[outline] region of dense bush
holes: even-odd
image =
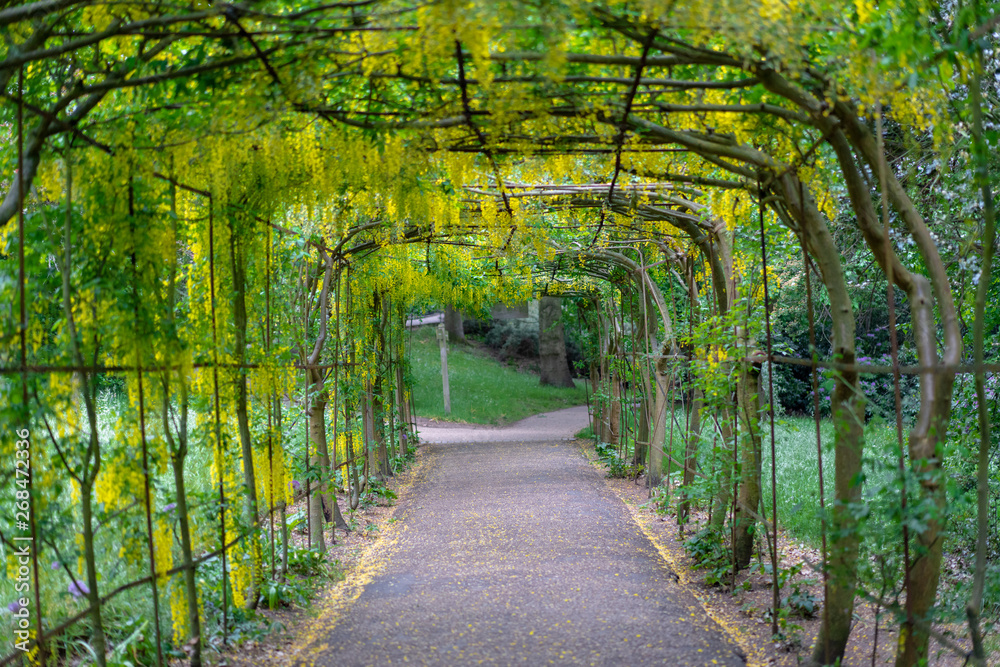
[[[506,360],[513,357],[522,357],[537,358],[539,353],[538,323],[527,320],[497,320],[485,336],[484,340],[485,344],[499,352],[501,359]]]
[[[505,361],[514,358],[527,358],[534,359],[539,357],[538,326],[536,321],[526,319],[504,320],[484,319],[464,320],[464,330],[467,337],[480,341],[498,352],[501,359]],[[584,377],[587,373],[588,361],[584,358],[579,341],[579,334],[577,324],[564,316],[565,341],[567,361],[574,377]]]
[[[467,338],[471,338],[482,341],[489,332],[495,325],[497,321],[490,318],[485,318],[481,319],[463,319],[463,329]]]

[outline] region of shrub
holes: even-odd
[[[484,341],[486,345],[499,351],[501,358],[505,360],[514,357],[525,357],[534,358],[538,357],[539,351],[537,324],[529,321],[515,320],[506,320],[504,321],[495,321],[493,326],[486,335]]]

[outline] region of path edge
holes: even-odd
[[[656,550],[671,571],[677,578],[676,583],[694,598],[709,618],[713,620],[729,640],[742,651],[746,667],[767,667],[770,663],[766,651],[752,642],[738,625],[730,620],[724,610],[715,606],[712,601],[699,586],[697,581],[690,571],[670,549],[658,537],[649,527],[653,519],[651,515],[632,503],[615,487],[607,482],[606,474],[601,476],[604,486],[613,493],[628,510],[632,519]],[[580,448],[581,453],[591,465],[601,468],[600,458],[592,457],[593,445],[589,440],[574,440]]]
[[[379,535],[374,541],[360,550],[356,563],[346,574],[345,578],[329,587],[309,608],[313,617],[303,623],[296,635],[296,642],[299,646],[291,651],[289,663],[301,667],[314,665],[316,658],[330,648],[325,640],[373,580],[384,572],[406,526],[405,521],[411,498],[412,491],[423,479],[431,456],[425,443],[417,448],[416,460],[413,467],[403,473],[406,477],[398,489],[398,498],[393,510],[379,527]]]

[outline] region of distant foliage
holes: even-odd
[[[519,320],[496,321],[483,340],[488,346],[498,351],[502,359],[506,360],[515,357],[538,358],[539,348],[537,323]]]

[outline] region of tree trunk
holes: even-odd
[[[374,386],[371,388],[372,422],[372,434],[374,439],[378,477],[383,481],[392,475],[385,433],[385,413],[382,392],[382,384],[381,375],[376,375]]]
[[[609,324],[608,319],[599,314],[600,330],[600,348],[598,360],[597,378],[598,384],[594,391],[598,397],[600,420],[599,442],[607,443],[611,442],[612,438],[610,426],[611,416],[611,357],[613,348],[612,329],[613,323]]]
[[[860,544],[857,516],[853,509],[861,499],[861,468],[864,440],[865,399],[858,384],[858,373],[850,371],[842,371],[836,375],[835,386],[831,399],[831,412],[834,424],[835,474],[835,502],[828,516],[827,533],[834,536],[827,557],[827,583],[822,625],[811,658],[811,664],[826,665],[842,661],[851,630],[857,579],[857,566]],[[832,357],[842,364],[855,363],[855,323],[852,304],[839,254],[825,221],[809,191],[792,174],[786,174],[777,180],[790,211],[799,224],[808,250],[816,262],[827,290],[832,321]]]
[[[411,442],[414,442],[414,422],[409,399],[410,393],[407,388],[404,373],[404,362],[406,358],[406,333],[401,333],[398,339],[397,363],[395,368],[396,376],[398,411],[404,426],[400,433],[400,447],[402,455],[406,456]],[[397,307],[400,331],[405,332],[405,312],[402,302]]]
[[[665,364],[658,364],[654,373],[655,383],[655,393],[654,412],[652,416],[652,431],[649,450],[649,465],[647,471],[648,483],[651,490],[661,484],[666,434],[667,393],[667,378],[663,372]]]
[[[686,437],[684,470],[677,519],[682,531],[690,516],[697,459],[701,436],[701,413],[704,394],[698,384],[693,368],[689,365],[688,377],[689,383],[693,388],[688,417],[688,427]],[[693,263],[689,261],[687,274],[688,280],[688,297],[690,310],[689,335],[693,337],[693,327],[700,318],[700,310],[698,298],[698,285],[694,277]],[[726,301],[720,301],[720,307],[725,305]]]
[[[400,455],[400,451],[397,446],[397,440],[396,435],[400,428],[397,422],[397,416],[398,414],[394,408],[396,392],[396,388],[394,384],[395,377],[394,370],[391,366],[387,370],[386,376],[388,387],[385,393],[385,404],[389,407],[386,411],[386,419],[387,423],[386,428],[385,435],[390,461],[397,459]],[[393,466],[389,465],[389,474],[392,475]]]
[[[88,429],[88,445],[83,459],[80,480],[81,507],[83,524],[84,553],[88,591],[87,595],[93,627],[92,643],[98,667],[106,667],[106,638],[103,626],[101,603],[97,584],[96,561],[94,542],[92,499],[93,487],[101,469],[101,451],[96,410],[96,395],[91,393],[90,376],[85,372],[77,373],[86,410]],[[67,206],[64,241],[65,245],[64,263],[61,268],[63,311],[66,321],[70,346],[76,363],[81,367],[86,364],[77,339],[77,334],[71,301],[70,283],[71,261],[71,228],[72,212],[71,203],[72,171],[67,169]],[[96,357],[98,340],[95,332],[95,359]]]
[[[402,364],[401,362],[396,365],[395,371],[396,379],[396,396],[398,416],[401,422],[399,430],[399,448],[400,456],[404,457],[408,455],[408,447],[409,439],[412,434],[411,430],[412,422],[410,415],[408,402],[406,396]]]
[[[96,567],[96,554],[94,541],[92,495],[94,485],[100,470],[101,456],[95,397],[91,392],[90,384],[87,373],[80,373],[89,427],[89,445],[83,463],[80,487],[86,576],[88,589],[87,597],[91,610],[91,617],[93,622],[92,641],[98,665],[102,667],[106,664],[106,638],[102,616],[102,608],[98,586]]]
[[[650,421],[651,417],[649,407],[649,401],[645,399],[641,401],[637,435],[633,460],[633,464],[637,466],[645,465],[648,451],[652,443],[650,436]],[[656,414],[655,407],[653,413]]]
[[[363,474],[361,484],[361,490],[365,489],[370,475],[371,465],[371,456],[375,449],[374,443],[374,426],[372,412],[372,392],[371,383],[365,380],[365,392],[362,401],[362,426],[363,448]]]
[[[356,466],[357,464],[354,446],[354,437],[353,420],[355,408],[345,396],[343,412],[345,428],[345,441],[347,468],[346,475],[349,486],[350,500],[349,505],[351,510],[356,510],[359,504],[360,496],[360,483],[358,478]]]
[[[838,101],[834,108],[845,124],[829,134],[829,140],[837,155],[856,216],[866,242],[891,282],[904,290],[910,303],[913,336],[920,366],[932,369],[942,361],[950,366],[960,363],[962,356],[962,337],[946,271],[934,239],[925,222],[886,163],[884,152],[867,127],[848,105]],[[914,559],[905,577],[907,617],[901,626],[896,661],[898,667],[914,665],[926,660],[929,638],[926,626],[936,595],[943,544],[945,487],[941,477],[942,447],[949,417],[954,370],[936,369],[920,373],[920,410],[909,436],[909,453],[912,472],[920,481],[921,496],[915,503],[927,509],[928,515],[914,545]],[[921,255],[924,266],[933,281],[906,268],[892,250],[892,244],[886,237],[890,201],[905,223]],[[879,176],[886,218],[881,226],[861,170],[855,160],[856,154]],[[944,345],[939,345],[935,306],[939,312]],[[943,347],[943,360],[938,358],[938,347]]]
[[[575,387],[568,363],[566,353],[564,330],[561,320],[561,297],[543,296],[540,301],[539,308],[539,333],[540,381],[542,385],[570,388]]]
[[[732,427],[732,420],[728,409],[723,407],[718,410],[719,416],[717,422],[720,442],[718,456],[718,470],[719,479],[713,506],[710,524],[713,529],[721,531],[724,527],[726,517],[731,506],[733,477],[734,473],[733,453],[736,446],[735,437]]]
[[[80,489],[83,526],[83,533],[85,564],[88,592],[86,597],[91,608],[91,617],[93,622],[92,647],[97,658],[96,663],[102,667],[106,664],[106,640],[102,621],[101,604],[96,571],[92,509],[92,502],[93,478],[85,477]]]
[[[621,399],[622,389],[620,377],[616,369],[612,369],[609,375],[610,391],[610,396],[608,410],[608,442],[617,448],[621,443],[622,409],[622,404]],[[612,366],[616,364],[617,360],[612,359],[611,362]]]
[[[633,462],[637,466],[646,464],[647,451],[656,447],[665,447],[665,443],[659,443],[651,437],[652,422],[660,417],[656,407],[657,387],[655,381],[651,381],[651,375],[655,374],[661,364],[651,364],[650,360],[643,358],[640,362],[633,357],[633,362],[638,366],[642,382],[642,394]],[[658,328],[650,316],[653,306],[653,295],[647,293],[645,281],[648,276],[642,267],[632,275],[638,283],[637,290],[641,296],[642,310],[640,325],[641,339],[645,345],[645,352],[650,354],[657,350],[656,333]],[[647,485],[651,489],[653,485],[651,479],[647,475]],[[664,330],[669,341],[670,335],[669,329]],[[666,370],[666,362],[661,366]],[[665,343],[664,352],[668,349]]]
[[[288,563],[288,533],[286,497],[286,492],[285,488],[280,488],[281,498],[277,504],[279,515],[279,523],[281,531],[281,554],[279,572],[279,580],[284,581],[287,573]],[[273,400],[274,426],[276,431],[280,436],[282,429],[282,421],[281,400],[275,393]],[[284,457],[284,451],[279,451],[279,456]],[[284,467],[285,463],[283,459],[280,464]],[[285,480],[286,485],[289,480]]]
[[[307,383],[314,401],[306,406],[309,430],[309,440],[316,448],[316,454],[309,457],[310,464],[318,466],[321,482],[309,497],[310,533],[316,537],[315,526],[319,533],[314,541],[319,549],[325,551],[325,543],[322,533],[323,519],[333,522],[335,528],[347,528],[338,505],[335,491],[329,481],[332,473],[326,430],[325,412],[329,397],[322,371],[314,367],[306,369]],[[311,352],[305,362],[310,365],[318,364],[327,338],[330,315],[329,295],[333,269],[333,261],[324,249],[319,248],[323,276],[318,313],[320,330]]]
[[[930,371],[921,374],[921,408],[908,439],[909,457],[912,475],[919,480],[921,497],[913,499],[913,504],[924,508],[924,528],[909,545],[912,562],[907,578],[906,617],[900,628],[901,639],[896,658],[896,667],[909,667],[926,662],[929,644],[929,628],[933,621],[933,611],[943,555],[944,534],[947,511],[946,485],[942,468],[943,448],[948,423],[954,373],[937,373]],[[913,274],[913,294],[909,297],[919,360],[923,366],[938,365],[936,331],[929,281],[923,275]]]
[[[985,667],[986,657],[980,626],[988,554],[989,512],[989,462],[992,443],[991,428],[985,381],[984,362],[984,338],[986,301],[992,281],[992,264],[996,241],[995,222],[995,208],[989,174],[989,146],[983,139],[983,114],[981,94],[981,70],[983,66],[983,58],[981,50],[972,69],[973,79],[970,88],[973,120],[972,131],[974,154],[976,158],[978,183],[982,193],[984,226],[981,271],[976,293],[973,332],[973,356],[977,369],[975,376],[975,388],[978,407],[979,438],[980,442],[977,465],[977,536],[976,559],[972,588],[966,611],[976,667]]]
[[[449,336],[449,341],[457,343],[466,343],[463,317],[461,311],[455,309],[450,305],[446,307],[444,315],[444,324]]]
[[[246,593],[246,604],[248,608],[256,608],[259,598],[259,589],[262,578],[262,561],[259,542],[256,538],[258,523],[257,491],[253,461],[253,448],[249,424],[246,368],[242,367],[246,358],[247,336],[247,316],[245,295],[246,285],[246,257],[235,221],[230,217],[230,256],[233,285],[233,313],[235,332],[234,353],[236,364],[236,412],[241,448],[242,465],[246,490],[243,521],[251,531],[248,541],[251,554],[251,566],[250,588]]]
[[[607,441],[605,424],[606,417],[605,413],[606,399],[601,397],[602,377],[601,373],[603,361],[591,362],[590,369],[591,393],[593,398],[592,413],[592,419],[595,442],[599,443]],[[601,350],[598,354],[602,354]]]
[[[189,517],[184,476],[184,463],[188,449],[187,431],[188,409],[188,399],[186,385],[182,376],[180,378],[180,408],[179,423],[176,441],[171,434],[169,414],[170,402],[169,384],[165,373],[162,417],[164,433],[171,450],[171,462],[175,484],[175,503],[181,541],[184,587],[187,606],[187,621],[188,625],[191,667],[201,667],[201,634],[196,577],[197,573],[194,565]]]
[[[163,390],[162,422],[164,435],[169,448],[172,471],[174,476],[176,512],[180,537],[184,587],[187,609],[188,639],[190,667],[202,667],[202,647],[200,617],[198,602],[197,573],[194,563],[190,521],[184,476],[184,466],[188,451],[188,434],[189,400],[187,384],[183,373],[178,373],[179,410],[176,440],[172,434],[169,413],[171,405],[170,371],[165,371],[162,376]],[[168,359],[176,352],[180,342],[176,337],[176,277],[178,264],[176,257],[171,264],[167,289],[167,311],[168,331],[173,332],[169,344]],[[176,192],[171,185],[172,234],[175,241],[177,237]]]
[[[330,457],[325,415],[330,396],[323,386],[323,381],[318,370],[309,370],[310,376],[314,383],[313,401],[308,415],[310,440],[315,448],[316,464],[322,481],[316,487],[315,494],[319,496],[324,519],[334,524],[334,529],[348,527],[341,514],[336,494],[335,486],[331,481],[333,470]]]
[[[308,456],[310,469],[317,471],[321,480],[328,478],[329,466],[329,458],[326,444],[325,409],[327,402],[327,393],[321,390],[314,394],[308,413],[309,429],[309,439],[316,451]],[[326,548],[325,537],[323,533],[325,523],[333,517],[325,507],[324,495],[329,492],[326,483],[308,481],[307,485],[309,520],[310,548],[325,554]],[[319,373],[313,370],[308,370],[311,379]]]
[[[697,458],[701,437],[701,411],[703,400],[703,394],[701,388],[695,387],[690,404],[683,476],[682,483],[681,499],[678,505],[678,523],[681,527],[686,524],[689,518],[692,505],[693,486],[697,467]]]
[[[308,496],[309,518],[310,549],[314,549],[320,553],[325,553],[326,549],[325,537],[323,531],[324,521],[323,498],[320,485],[307,481],[306,487]],[[314,469],[321,466],[322,459],[317,453],[309,456],[310,467]]]
[[[283,501],[278,507],[281,536],[281,556],[278,581],[285,582],[288,570],[288,535],[289,537],[287,518],[287,509],[286,505]]]
[[[739,374],[737,387],[739,419],[746,436],[741,439],[741,466],[738,499],[735,510],[734,541],[734,556],[737,569],[747,568],[751,561],[755,540],[755,520],[753,516],[761,505],[761,440],[759,420],[760,402],[760,370],[748,360],[744,359],[739,362]]]
[[[257,491],[253,461],[253,450],[249,425],[246,375],[242,368],[238,374],[236,411],[241,447],[241,455],[247,499],[244,508],[244,522],[251,531],[246,541],[249,545],[251,554],[250,563],[251,573],[250,588],[246,593],[246,607],[254,610],[258,605],[260,584],[262,577],[262,556],[257,535],[259,517],[257,503]]]
[[[841,121],[837,126],[826,120],[826,114],[811,112],[819,127],[828,133],[828,140],[837,157],[860,229],[876,260],[891,281],[905,291],[910,304],[913,335],[920,365],[930,369],[938,364],[938,347],[943,348],[945,365],[954,366],[962,361],[962,336],[947,273],[937,248],[937,243],[922,217],[888,165],[883,148],[851,103],[836,101],[832,112]],[[944,485],[940,479],[943,441],[949,416],[954,370],[937,369],[920,374],[920,411],[909,437],[909,450],[912,470],[920,480],[921,497],[917,503],[932,511],[916,543],[916,558],[906,577],[906,619],[901,628],[896,660],[897,666],[910,666],[926,660],[929,637],[925,625],[936,594],[942,545]],[[905,224],[921,255],[925,269],[932,280],[912,272],[901,263],[886,236],[890,201]],[[878,175],[885,217],[880,225],[862,169],[864,164]],[[788,83],[772,71],[763,81],[768,88],[781,91]],[[939,346],[937,325],[933,314],[936,305],[945,344]]]
[[[376,334],[377,338],[376,367],[373,384],[368,387],[371,399],[373,435],[376,445],[377,471],[378,477],[383,481],[392,476],[392,471],[389,456],[386,433],[386,421],[384,397],[384,380],[390,365],[387,360],[389,356],[389,352],[386,337],[386,329],[389,325],[388,314],[388,302],[377,292],[374,298],[374,309],[379,313],[380,319]],[[460,313],[456,320],[461,323]]]

